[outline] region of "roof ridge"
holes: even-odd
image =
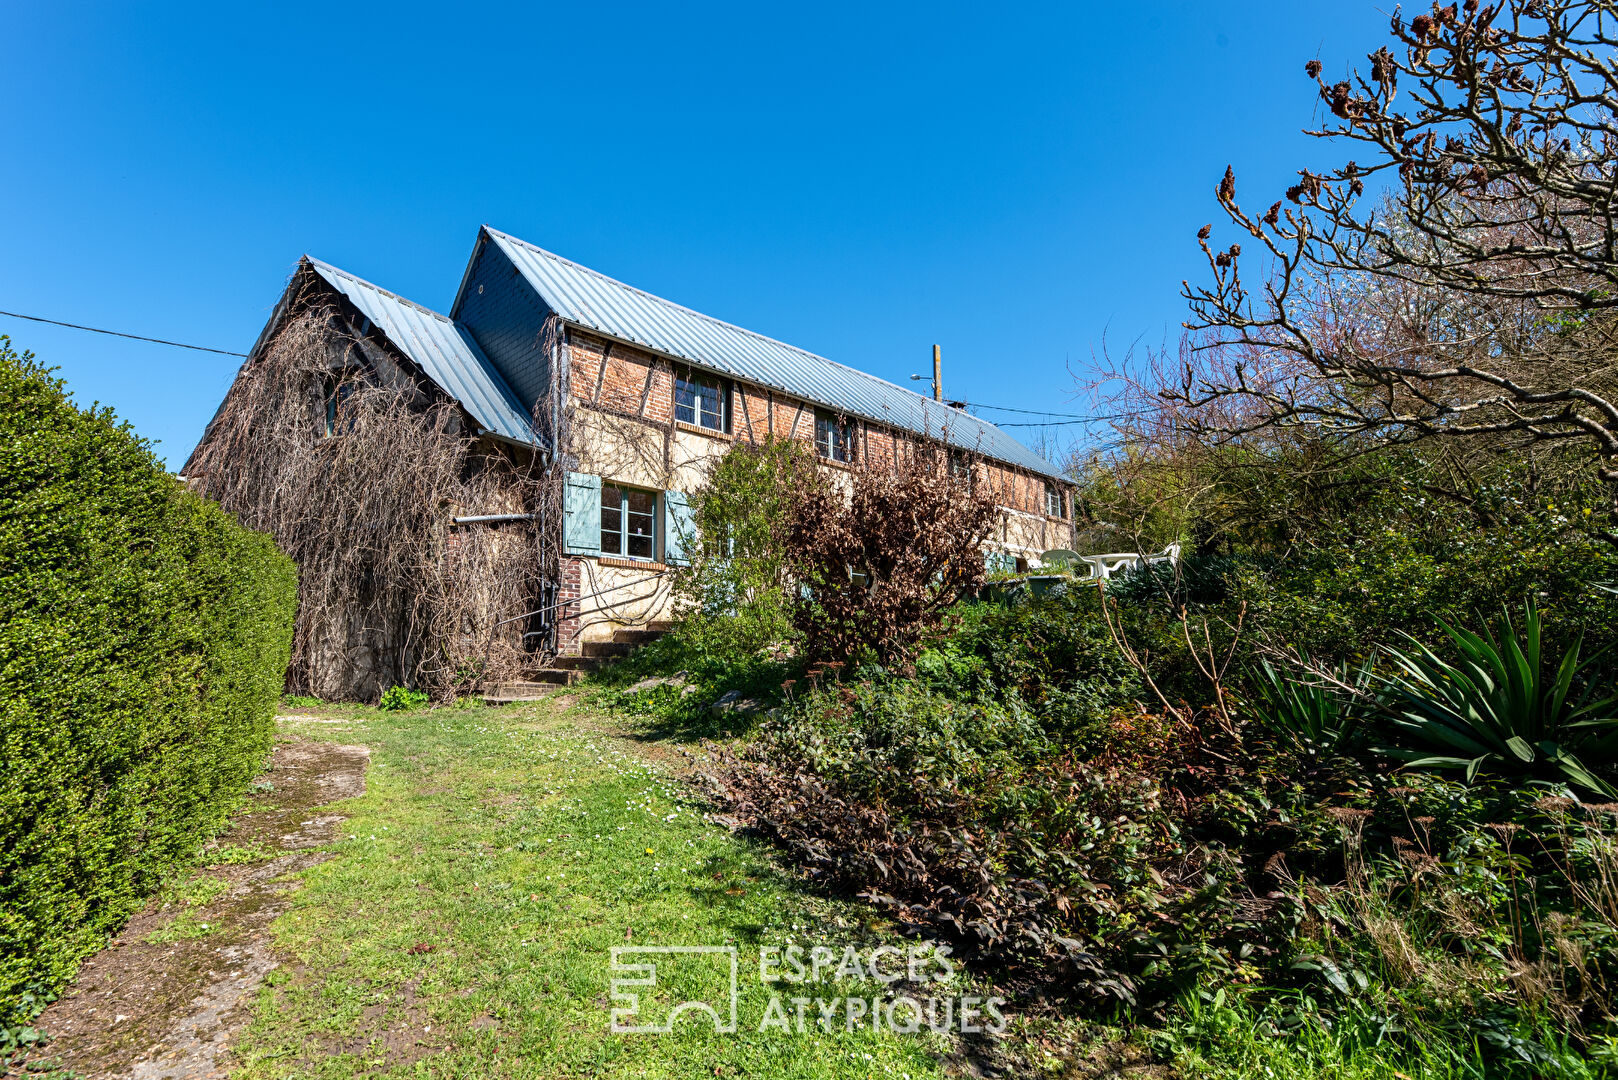
[[[520,244],[534,251],[653,301],[681,311],[726,328],[793,351],[912,396],[924,403],[948,409],[953,413],[971,417],[993,427],[992,422],[949,406],[944,402],[922,395],[911,389],[849,365],[683,305],[612,277],[600,271],[508,233],[484,225],[485,229],[495,236]]]
[[[415,309],[440,321],[458,326],[454,320],[443,314],[358,276],[341,268],[314,257],[306,253],[303,257],[316,267],[338,274],[390,299]]]

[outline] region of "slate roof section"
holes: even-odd
[[[475,422],[494,435],[523,444],[546,445],[534,430],[528,413],[504,379],[465,330],[450,319],[326,263],[306,256],[312,269],[353,303],[397,348],[419,366],[434,383],[467,410]]]
[[[692,310],[623,283],[522,240],[485,226],[483,231],[502,250],[551,309],[566,322],[758,385],[773,388],[845,413],[938,439],[952,445],[1053,478],[1061,475],[1056,467],[991,423],[858,370]]]

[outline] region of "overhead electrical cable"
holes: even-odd
[[[246,358],[247,354],[96,327],[8,311],[0,310],[0,316],[15,318],[68,328],[219,355]],[[1125,414],[1088,415],[1045,411],[977,403],[967,403],[968,408],[1061,418],[1055,420],[1035,422],[1014,422],[996,423],[997,427],[1043,427],[1076,425],[1124,418]]]
[[[0,310],[0,316],[4,316],[125,338],[215,354],[246,358],[247,354],[231,351],[183,343],[112,330],[93,327],[30,315]]]
[[[1079,414],[1056,412],[985,404],[972,402],[968,402],[966,407],[1044,416],[1062,417],[1080,420],[1088,420],[1099,418],[1088,414]]]

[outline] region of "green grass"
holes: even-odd
[[[152,944],[163,944],[202,937],[218,932],[221,928],[218,918],[198,909],[205,908],[231,888],[227,881],[204,874],[186,878],[174,878],[160,897],[160,909],[181,908],[171,921],[143,937],[146,942]]]
[[[1254,1076],[1273,1080],[1309,1080],[1328,1076],[1345,1080],[1489,1080],[1493,1077],[1531,1076],[1545,1080],[1591,1080],[1611,1074],[1567,1044],[1551,1029],[1517,1032],[1491,1026],[1480,1019],[1467,1030],[1407,1030],[1391,1015],[1377,1015],[1374,1010],[1343,1008],[1330,1017],[1306,1008],[1303,1012],[1277,1016],[1279,1001],[1262,1013],[1222,991],[1211,998],[1187,994],[1166,1027],[1151,1038],[1160,1057],[1173,1062],[1179,1075],[1217,1080],[1242,1080]]]
[[[350,815],[327,861],[307,871],[289,910],[273,924],[276,946],[289,959],[262,988],[238,1050],[242,1077],[432,1076],[437,1077],[934,1077],[955,1044],[942,1034],[815,1028],[813,1005],[805,1032],[758,1031],[771,994],[757,971],[761,944],[907,945],[861,906],[819,899],[773,868],[763,851],[705,819],[672,768],[652,765],[644,748],[625,741],[589,712],[560,715],[549,703],[529,708],[456,709],[395,713],[350,708],[354,726],[285,723],[283,732],[369,745],[372,753],[365,797],[338,806]],[[687,1016],[667,1035],[624,1035],[611,1032],[610,949],[624,945],[736,945],[740,956],[739,1031],[717,1035],[707,1018]],[[872,997],[882,986],[851,981],[785,990],[786,996]],[[710,974],[701,960],[662,974],[659,983],[701,994]]]

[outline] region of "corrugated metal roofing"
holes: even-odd
[[[551,308],[565,321],[626,341],[856,416],[943,440],[949,444],[1047,476],[1060,476],[1054,466],[991,423],[850,367],[700,313],[637,289],[507,234],[485,227],[486,234],[497,243]]]
[[[465,330],[443,316],[322,261],[308,258],[312,269],[341,292],[441,389],[461,404],[478,424],[495,435],[518,442],[544,445],[544,440],[534,431],[528,414],[506,382]]]

